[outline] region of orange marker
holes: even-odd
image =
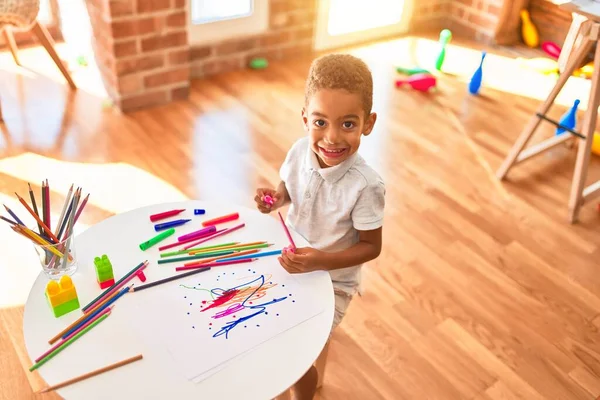
[[[235,213],[229,214],[224,216],[209,220],[203,222],[202,225],[205,227],[235,220],[239,218],[239,214],[237,212]]]

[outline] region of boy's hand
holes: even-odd
[[[255,197],[255,202],[256,200],[258,210],[263,213],[267,214],[283,206],[284,200],[284,196],[283,196],[273,189],[259,188]],[[270,198],[273,201],[269,201],[269,196]]]
[[[283,251],[281,256],[278,259],[283,268],[290,273],[300,273],[316,271],[323,266],[324,252],[308,247],[303,248],[296,248],[295,253],[293,250]]]

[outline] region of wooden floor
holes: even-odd
[[[600,395],[600,277],[600,219],[594,203],[584,206],[578,225],[567,223],[567,203],[575,156],[573,148],[560,147],[512,170],[507,181],[499,183],[493,174],[527,120],[548,91],[554,79],[520,67],[512,53],[488,48],[482,94],[476,97],[467,94],[466,83],[479,62],[479,50],[454,39],[436,93],[426,94],[394,88],[395,62],[431,64],[437,46],[427,39],[406,38],[351,50],[369,63],[375,78],[374,108],[380,114],[374,133],[362,142],[361,153],[381,174],[388,185],[383,254],[364,269],[365,293],[352,302],[346,317],[333,336],[325,384],[319,394],[319,399],[468,399],[477,400],[594,399]],[[303,134],[300,117],[308,59],[272,64],[266,71],[242,71],[194,82],[190,100],[124,116],[103,105],[103,95],[84,90],[70,96],[60,78],[0,69],[5,84],[0,91],[6,124],[0,126],[0,200],[17,208],[12,193],[48,177],[59,199],[74,180],[93,194],[82,222],[90,226],[109,216],[148,203],[193,198],[230,200],[250,207],[256,186],[277,184],[278,169],[290,145]],[[22,337],[22,307],[37,271],[19,252],[27,246],[7,228],[0,225],[0,250],[5,257],[0,264],[0,395],[0,399],[29,399],[44,383],[26,370],[29,365]],[[589,81],[571,80],[552,115],[558,118],[578,95],[585,110]],[[590,180],[600,178],[600,164],[594,155]],[[553,135],[553,128],[545,124],[542,136]],[[60,201],[55,202],[53,212],[59,214]],[[57,398],[52,393],[38,398]]]

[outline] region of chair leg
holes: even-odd
[[[60,58],[54,47],[54,42],[50,35],[44,26],[37,21],[36,21],[32,27],[32,30],[38,38],[57,66],[67,81],[72,90],[78,89],[75,84],[71,77],[69,72]]]
[[[15,62],[18,66],[21,66],[21,64],[18,57],[18,49],[13,35],[10,27],[8,26],[4,29],[3,33],[4,33],[5,40],[12,54],[13,58]]]
[[[315,365],[318,374],[317,389],[321,388],[323,385],[326,366],[327,359],[329,348],[329,340],[325,346],[315,363]]]

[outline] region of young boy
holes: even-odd
[[[302,110],[303,124],[308,136],[297,141],[289,151],[280,171],[281,181],[276,190],[259,188],[255,200],[260,211],[267,214],[291,202],[286,222],[310,243],[311,247],[297,248],[295,252],[284,252],[278,260],[289,273],[300,273],[321,270],[329,271],[335,291],[335,314],[332,330],[340,323],[353,295],[357,293],[360,283],[360,270],[363,263],[377,258],[381,250],[385,187],[381,178],[358,153],[361,137],[371,134],[376,120],[376,114],[371,112],[373,85],[371,73],[363,61],[350,55],[334,54],[316,59],[311,65],[305,91],[305,104]],[[296,399],[312,399],[316,390],[317,370],[313,367],[295,384]],[[265,195],[271,196],[274,202],[271,206],[263,200]]]

